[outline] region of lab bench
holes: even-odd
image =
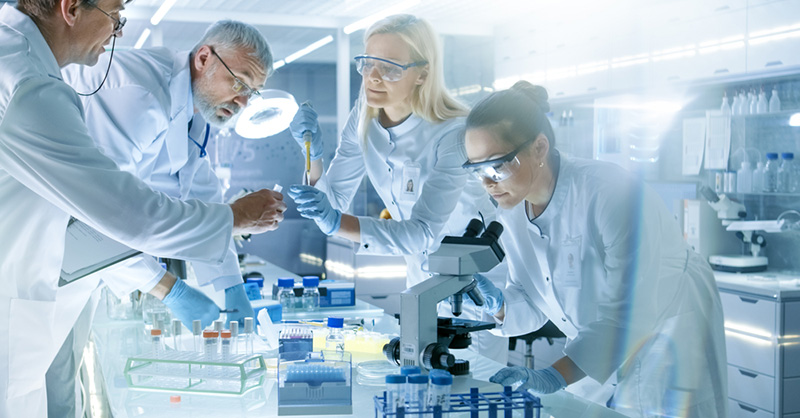
[[[742,274],[714,272],[724,311],[728,372],[729,417],[734,418],[800,418],[800,399],[797,395],[800,391],[800,274],[768,272]]]

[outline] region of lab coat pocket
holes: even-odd
[[[9,375],[8,398],[21,396],[44,387],[45,374],[59,347],[54,347],[52,332],[55,319],[55,302],[20,299],[12,299],[10,304],[8,344],[8,371]]]

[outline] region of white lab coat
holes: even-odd
[[[368,129],[366,143],[358,134],[358,104],[351,112],[347,123],[341,135],[336,154],[327,171],[315,186],[325,192],[334,208],[343,211],[347,210],[364,176],[368,178],[391,215],[391,221],[359,216],[360,242],[357,252],[364,254],[401,255],[406,259],[408,288],[432,276],[427,267],[427,255],[437,249],[444,236],[462,235],[470,219],[483,217],[487,223],[495,219],[495,209],[479,182],[460,167],[466,160],[463,142],[464,118],[457,118],[439,123],[428,122],[413,113],[400,125],[388,129],[381,126],[377,119],[372,120]],[[508,350],[506,338],[497,338],[485,332],[473,333],[473,349],[505,364]],[[481,318],[481,310],[467,304],[464,308],[463,318]],[[490,274],[486,277],[498,280],[498,286],[502,285],[505,275]]]
[[[176,52],[163,48],[116,51],[107,80],[96,94],[82,98],[90,134],[102,152],[117,163],[121,170],[133,173],[154,189],[181,200],[195,199],[215,203],[223,203],[223,189],[207,158],[200,158],[200,148],[189,139],[188,125],[194,114],[188,51]],[[137,288],[148,292],[162,276],[163,270],[152,257],[143,256],[127,264],[128,268],[101,273],[103,279],[119,298]],[[242,283],[235,245],[231,238],[223,264],[192,262],[200,286],[211,284],[218,291]],[[67,66],[62,71],[65,81],[78,92],[94,91],[105,77],[109,55],[104,53],[97,65],[91,67],[74,65]],[[205,133],[205,123],[198,114],[192,126],[191,138],[202,144]]]
[[[615,373],[618,381],[613,401],[616,409],[636,417],[665,415],[687,417],[725,417],[727,397],[726,362],[721,304],[712,272],[706,262],[683,242],[678,226],[658,196],[620,167],[608,163],[568,157],[562,154],[554,193],[545,211],[529,223],[524,203],[508,210],[498,209],[498,217],[506,229],[501,238],[509,260],[509,279],[505,289],[506,305],[504,324],[494,332],[517,336],[537,329],[549,319],[567,335],[565,354],[593,379],[603,383]]]
[[[90,281],[79,281],[59,289],[57,283],[63,255],[66,227],[70,214],[101,232],[135,249],[170,257],[222,262],[227,251],[232,229],[232,213],[228,205],[208,204],[197,201],[180,202],[153,191],[134,176],[118,170],[117,166],[97,149],[84,124],[82,107],[76,93],[61,80],[60,70],[53,54],[33,21],[10,5],[0,8],[0,203],[0,313],[0,417],[40,417],[46,414],[44,386],[45,372],[71,327],[56,327],[55,320],[65,307],[55,301],[63,296],[82,307],[96,286]]]

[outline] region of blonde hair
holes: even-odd
[[[445,87],[441,52],[437,36],[430,24],[424,20],[408,14],[401,14],[387,17],[375,23],[365,32],[364,39],[365,44],[371,36],[378,34],[394,34],[401,38],[409,48],[412,62],[427,62],[427,68],[428,74],[423,84],[415,86],[415,92],[410,96],[412,112],[427,121],[432,122],[440,122],[457,117],[464,116],[468,113],[467,108],[451,96]],[[366,101],[364,84],[362,80],[360,95],[360,115],[359,134],[366,142],[366,131],[372,119],[378,117],[379,109],[369,106]]]

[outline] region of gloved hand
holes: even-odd
[[[214,320],[219,319],[219,307],[209,298],[201,292],[185,284],[183,280],[177,279],[172,288],[162,301],[173,313],[188,329],[192,329],[192,322],[197,319],[201,320],[202,327],[205,328],[212,324]]]
[[[309,104],[304,103],[300,107],[289,126],[292,135],[301,147],[305,156],[305,140],[303,137],[304,132],[309,131],[312,135],[310,150],[311,160],[316,160],[322,157],[323,151],[323,142],[321,136],[321,131],[319,127],[317,114]]]
[[[535,370],[519,366],[503,368],[489,379],[490,382],[499,384],[505,386],[511,386],[518,382],[522,382],[517,390],[530,390],[538,394],[549,394],[565,388],[567,384],[562,375],[555,369],[552,366],[545,369]]]
[[[296,185],[292,185],[289,189],[288,195],[294,200],[297,205],[298,212],[305,218],[314,220],[322,232],[329,236],[334,234],[340,229],[342,213],[332,207],[325,193],[311,186]]]
[[[485,301],[483,308],[486,313],[493,316],[499,312],[503,305],[504,301],[504,297],[502,291],[496,287],[491,280],[480,274],[474,274],[473,276],[477,281],[477,287],[483,296]],[[467,293],[464,294],[469,297]]]
[[[238,321],[243,326],[245,317],[250,317],[255,318],[255,313],[247,296],[243,284],[239,284],[225,289],[225,306],[226,310],[230,311],[235,309],[239,311],[234,313],[230,312],[226,314],[226,324],[228,327],[231,321]]]

